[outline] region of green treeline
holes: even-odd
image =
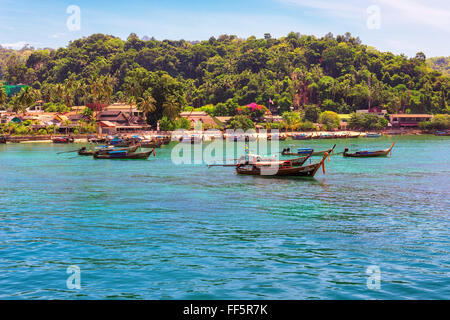
[[[254,102],[267,107],[278,106],[280,114],[312,105],[318,108],[317,112],[332,111],[339,113],[349,113],[371,107],[387,108],[389,113],[450,113],[449,77],[427,65],[425,54],[420,52],[413,58],[380,51],[362,44],[359,39],[348,34],[335,36],[328,34],[321,38],[291,32],[285,37],[276,39],[267,34],[261,40],[254,37],[243,39],[230,35],[222,35],[202,42],[142,40],[132,33],[125,41],[111,35],[97,34],[71,42],[67,47],[56,50],[35,50],[25,59],[9,57],[2,64],[2,78],[10,83],[24,83],[33,87],[45,102],[62,103],[69,107],[87,103],[106,103],[118,101],[134,104],[147,112],[150,124],[161,118],[175,119],[179,111],[202,108],[215,115],[236,115],[238,107]]]

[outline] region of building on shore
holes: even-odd
[[[418,127],[420,122],[429,121],[433,118],[433,115],[425,114],[390,114],[392,115],[389,115],[391,127]]]
[[[213,127],[217,126],[217,125],[216,121],[204,111],[187,111],[189,112],[184,112],[180,113],[180,117],[182,117],[188,119],[191,123],[191,128],[195,128],[194,127],[197,122],[201,122],[203,126],[208,126]]]
[[[379,116],[384,116],[387,114],[387,110],[382,109],[378,107],[372,107],[369,109],[356,110],[356,113],[369,114],[371,114]]]
[[[113,134],[117,133],[130,132],[143,131],[150,130],[151,126],[146,123],[141,117],[135,116],[130,116],[122,111],[103,111],[98,114],[96,119],[98,123],[102,130],[102,133]]]

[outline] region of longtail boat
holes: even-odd
[[[367,133],[366,136],[366,138],[377,138],[382,136],[382,134],[380,133]]]
[[[293,140],[308,140],[312,139],[312,135],[300,134],[293,134],[292,137]]]
[[[201,142],[205,139],[201,136],[197,136],[193,135],[190,137],[188,137],[184,136],[179,138],[179,142],[184,143],[188,143],[192,144],[203,143]]]
[[[287,137],[282,135],[277,134],[271,135],[273,134],[268,134],[267,136],[267,140],[271,141],[272,140],[284,141],[288,138]]]
[[[138,153],[125,151],[111,151],[106,154],[102,154],[98,152],[94,152],[93,157],[96,159],[146,159],[153,153],[154,157],[155,155],[155,150],[153,147],[153,149],[147,152],[142,152]]]
[[[170,143],[171,141],[171,137],[169,136],[165,136],[167,137],[163,137],[160,139],[162,142],[162,144],[166,145]]]
[[[384,157],[391,153],[391,151],[395,144],[395,142],[393,142],[390,148],[382,150],[376,151],[361,151],[353,153],[348,153],[348,148],[345,148],[343,155],[345,157]]]
[[[259,155],[251,154],[247,156],[243,156],[238,159],[233,159],[239,161],[234,164],[209,164],[208,167],[220,166],[231,167],[235,167],[241,165],[259,165],[263,163],[270,163],[271,165],[275,165],[290,164],[294,166],[300,166],[304,164],[310,157],[310,155],[305,156],[296,158],[283,160],[279,160],[275,158],[264,158]]]
[[[163,143],[163,141],[159,140],[153,140],[149,141],[145,140],[139,143],[142,148],[160,148]]]
[[[434,134],[437,136],[450,136],[450,130],[446,130],[448,131],[438,131]]]
[[[326,150],[320,151],[314,151],[314,149],[310,148],[299,148],[296,153],[291,152],[290,148],[288,147],[283,149],[282,153],[280,154],[285,155],[302,155],[311,154],[311,156],[317,156],[321,155],[322,157],[325,153],[332,154],[333,154],[336,144],[331,148]]]
[[[276,168],[273,163],[267,162],[252,164],[247,165],[243,164],[236,166],[236,174],[248,175],[269,176],[290,176],[294,177],[298,176],[309,177],[313,177],[322,165],[325,174],[325,168],[324,163],[326,159],[329,156],[327,152],[320,162],[312,164],[305,166],[294,166],[290,161],[286,161],[280,164]]]
[[[114,149],[108,146],[99,148],[96,150],[89,150],[85,147],[80,148],[78,151],[78,155],[85,156],[91,156],[95,154],[93,153],[106,154],[112,151],[122,151],[135,152],[139,147],[138,145],[130,147],[126,148],[124,148]]]
[[[53,143],[72,143],[74,142],[74,138],[72,137],[56,137],[51,139]]]

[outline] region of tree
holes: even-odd
[[[340,125],[340,119],[337,113],[330,111],[325,111],[320,114],[319,121],[319,123],[323,124],[326,130],[332,130],[338,128]]]
[[[251,36],[246,39],[240,39],[232,35],[225,35],[196,43],[167,40],[159,41],[153,38],[143,41],[135,34],[130,34],[126,41],[110,35],[96,34],[73,41],[66,47],[55,50],[35,50],[31,48],[24,50],[11,50],[0,47],[0,77],[12,84],[24,83],[41,90],[43,101],[64,104],[68,107],[90,103],[100,106],[111,101],[129,102],[131,110],[143,97],[144,92],[149,91],[155,100],[155,110],[148,113],[148,122],[154,125],[169,111],[171,117],[188,105],[197,108],[208,105],[216,105],[213,114],[235,116],[237,107],[254,102],[268,107],[269,98],[271,107],[278,107],[278,114],[297,109],[301,110],[310,103],[320,106],[321,110],[348,113],[371,106],[388,107],[391,112],[405,112],[408,108],[412,112],[440,114],[448,112],[450,104],[449,58],[445,57],[427,59],[421,51],[413,58],[380,51],[362,44],[359,39],[348,34],[334,36],[330,34],[318,37],[291,32],[287,36],[276,39],[267,34],[260,38]]]
[[[7,103],[8,99],[8,97],[5,89],[0,83],[0,107],[4,106]]]
[[[143,97],[139,99],[139,101],[137,105],[138,109],[144,113],[145,120],[147,120],[147,113],[155,111],[156,107],[155,106],[155,100],[152,96],[150,90],[149,92],[148,90],[144,92]]]
[[[19,103],[21,112],[25,113],[26,109],[31,107],[34,106],[36,101],[38,97],[38,91],[34,89],[31,87],[27,87],[23,89],[22,89],[18,96],[17,101]]]
[[[290,111],[292,112],[284,112],[283,115],[282,113],[283,121],[285,124],[286,129],[290,129],[293,130],[299,126],[301,122],[301,118],[300,113],[295,111]]]
[[[242,115],[236,115],[230,119],[227,128],[234,129],[234,130],[241,129],[245,131],[256,128],[252,120],[246,116]]]
[[[304,119],[313,123],[317,123],[318,120],[320,115],[320,109],[318,106],[314,105],[305,105],[303,109]]]

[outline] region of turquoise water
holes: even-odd
[[[203,165],[173,165],[170,161],[172,144],[157,150],[157,157],[142,161],[100,160],[55,152],[74,149],[74,145],[30,144],[0,145],[0,299],[7,299],[252,299],[449,299],[450,201],[450,141],[448,137],[414,136],[389,138],[282,142],[281,146],[295,145],[326,149],[337,143],[336,151],[342,151],[345,146],[384,149],[395,139],[396,145],[391,158],[351,159],[336,155],[326,167],[326,176],[320,170],[315,179],[288,179],[239,176],[229,167],[207,168]],[[68,289],[66,268],[76,264],[81,270],[81,290]],[[373,264],[381,269],[380,290],[368,290],[366,268]]]

